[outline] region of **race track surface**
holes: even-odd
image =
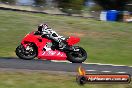
[[[59,62],[50,61],[40,60],[24,60],[17,58],[10,58],[6,57],[8,58],[1,57],[0,60],[0,68],[4,68],[19,69],[35,70],[41,70],[56,71],[72,72],[77,72],[77,70],[80,65],[85,68],[85,70],[89,73],[109,73],[107,74],[112,73],[126,73],[132,75],[132,67],[126,66],[117,66],[107,65],[91,64],[81,64],[75,63]]]

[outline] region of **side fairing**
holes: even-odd
[[[78,37],[70,36],[67,40],[68,45],[72,46],[76,44],[80,41],[80,38]]]

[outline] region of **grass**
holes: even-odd
[[[67,36],[72,35],[76,35],[80,37],[81,37],[81,41],[79,45],[85,48],[89,54],[89,58],[86,62],[108,63],[119,64],[132,65],[131,60],[132,54],[132,35],[131,37],[132,32],[132,28],[131,24],[124,23],[108,22],[94,21],[96,20],[88,19],[77,18],[62,16],[56,16],[40,14],[25,13],[19,12],[8,11],[0,10],[0,57],[14,57],[15,55],[14,51],[16,47],[20,44],[21,39],[29,32],[36,29],[38,24],[44,22],[48,23],[51,27],[61,34]],[[132,88],[132,83],[130,84],[87,84],[83,86],[78,85],[75,81],[75,76],[71,75],[51,74],[49,74],[41,72],[12,72],[14,71],[6,72],[2,72],[1,70],[0,75],[0,88],[53,88],[104,88]]]
[[[110,22],[97,21],[90,19],[78,18],[74,17],[62,16],[48,15],[44,14],[40,14],[26,13],[20,12],[8,11],[0,10],[0,56],[3,57],[14,57],[15,55],[14,51],[16,47],[20,44],[22,38],[29,32],[37,29],[37,25],[41,23],[47,23],[56,31],[60,34],[63,35],[67,36],[72,35],[76,35],[80,37],[82,41],[78,44],[87,50],[89,56],[86,62],[101,63],[117,64],[132,65],[132,28],[131,23]]]
[[[72,75],[68,75],[64,74],[65,75],[59,74],[49,74],[42,72],[0,72],[0,88],[107,88],[105,87],[110,88],[132,88],[132,83],[128,84],[87,84],[83,86],[81,86],[77,84],[75,78],[76,80],[76,77]]]

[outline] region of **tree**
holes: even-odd
[[[127,2],[131,0],[95,0],[95,2],[96,2],[103,7],[104,10],[113,10],[111,9],[118,10],[124,10],[124,8]]]
[[[37,6],[44,6],[46,1],[47,0],[34,0],[35,3],[33,3]]]
[[[61,10],[64,12],[71,14],[74,13],[81,13],[80,9],[81,10],[82,10],[84,5],[84,1],[86,0],[55,0],[58,1],[58,7],[63,8]]]
[[[129,0],[129,3],[128,1],[125,7],[125,10],[132,12],[132,1]]]
[[[16,0],[0,0],[0,1],[4,3],[15,4],[16,2]]]

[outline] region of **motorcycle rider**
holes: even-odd
[[[47,24],[40,24],[38,27],[38,31],[36,32],[38,32],[43,36],[41,37],[45,37],[51,40],[54,40],[52,41],[56,43],[54,44],[58,46],[57,47],[61,50],[64,49],[66,45],[64,41],[66,39],[62,36],[58,35],[55,31],[50,28],[49,28]]]

